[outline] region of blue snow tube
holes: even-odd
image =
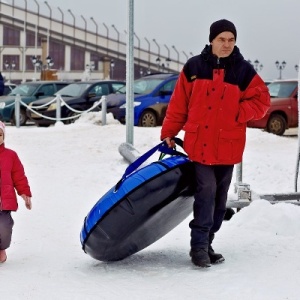
[[[162,142],[129,165],[120,181],[103,196],[97,202],[86,217],[80,234],[80,238],[83,250],[92,257],[101,261],[115,261],[123,259],[145,248],[159,239],[175,227],[191,214],[193,206],[194,182],[194,168],[192,163],[185,154],[169,148]],[[167,158],[161,159],[142,168],[136,169],[157,150],[164,154],[172,154]],[[175,138],[176,143],[181,144],[182,140]]]

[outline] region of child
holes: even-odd
[[[10,149],[5,148],[4,142],[5,134],[5,124],[0,121],[0,263],[4,263],[7,258],[6,249],[10,246],[13,226],[14,222],[11,216],[11,211],[16,211],[18,207],[17,199],[15,190],[24,199],[26,208],[30,210],[32,208],[30,187],[26,176],[25,175],[23,166],[16,152]]]

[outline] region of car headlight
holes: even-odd
[[[4,102],[0,102],[0,109],[3,109],[5,107],[6,103]]]
[[[55,110],[56,110],[57,106],[57,102],[53,102],[47,109],[48,111]],[[65,105],[63,104],[65,103],[61,102],[61,107]]]
[[[136,100],[133,104],[133,107],[139,106],[141,103],[142,102],[136,102]],[[126,103],[124,103],[124,104],[120,106],[120,108],[125,109],[126,109]]]

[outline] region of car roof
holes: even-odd
[[[71,83],[80,84],[87,84],[87,83],[91,84],[98,83],[106,83],[104,82],[111,83],[109,82],[114,83],[125,83],[125,81],[121,80],[90,80],[88,81],[79,81],[73,82]]]
[[[152,77],[150,78],[161,79],[165,79],[173,77],[176,77],[180,74],[178,73],[153,73],[146,75],[141,78],[147,78]]]

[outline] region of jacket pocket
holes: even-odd
[[[188,123],[184,125],[183,130],[185,131],[184,140],[184,149],[186,152],[190,157],[191,158],[193,158],[195,150],[197,146],[196,144],[198,135],[198,130],[199,126],[198,124]]]
[[[218,149],[218,160],[225,162],[223,163],[235,161],[237,162],[242,160],[242,157],[245,146],[246,136],[245,129],[243,128],[238,128],[240,129],[228,130],[220,130],[219,134]]]

